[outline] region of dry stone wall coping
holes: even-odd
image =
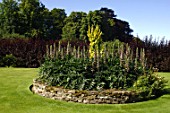
[[[137,94],[135,92],[129,91],[123,91],[112,89],[105,90],[101,91],[89,91],[83,90],[85,91],[79,90],[73,90],[65,89],[61,87],[51,86],[49,86],[43,83],[35,81],[33,81],[32,92],[33,92],[44,97],[51,98],[51,99],[67,101],[82,103],[87,104],[119,104],[130,103],[140,101]]]

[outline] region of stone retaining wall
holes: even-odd
[[[45,97],[50,98],[57,100],[61,100],[68,101],[76,102],[88,104],[118,104],[129,103],[139,101],[137,94],[135,92],[127,91],[118,91],[114,89],[107,90],[101,91],[89,91],[71,90],[65,89],[61,87],[48,86],[42,83],[34,81],[31,90],[35,93]]]

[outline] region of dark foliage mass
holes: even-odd
[[[15,66],[20,67],[36,67],[40,66],[41,61],[43,60],[43,56],[45,53],[45,46],[46,42],[41,40],[34,40],[18,39],[3,39],[1,40],[0,41],[0,59],[1,59],[6,55],[11,54],[17,58],[17,60]]]
[[[150,40],[145,39],[147,40],[145,40],[145,44],[144,46],[147,51],[147,54],[146,55],[148,59],[148,64],[149,64],[157,68],[159,68],[160,71],[169,71],[170,73],[170,41],[168,42],[163,41],[165,40],[161,40],[160,43],[156,42],[152,42],[151,38]]]
[[[0,42],[0,62],[2,62],[3,57],[4,57],[11,54],[17,59],[15,66],[20,67],[39,67],[42,61],[44,61],[44,57],[46,49],[46,45],[55,43],[58,44],[58,40],[44,40],[22,39],[1,39]],[[145,54],[147,59],[147,63],[148,65],[159,69],[159,71],[170,71],[170,42],[164,42],[163,40],[159,42],[159,43],[148,38],[144,39],[146,40],[144,41],[139,40],[141,39],[135,38],[133,40],[129,42],[129,44],[131,47],[132,48],[137,48],[135,47],[141,48],[145,48]],[[75,40],[70,41],[70,43],[71,45],[80,46],[81,49],[84,46],[88,47],[88,43],[86,43],[83,41]],[[67,45],[68,40],[63,40],[61,44],[62,47],[66,47]],[[4,65],[3,63],[0,63],[1,66],[5,66]]]
[[[153,41],[153,37],[151,35],[150,37],[146,37],[143,41],[138,38],[134,38],[132,41],[128,42],[132,48],[137,48],[135,47],[141,48],[145,48],[146,56],[147,60],[147,64],[152,67],[158,68],[160,70],[158,71],[170,72],[170,41],[165,41],[164,38],[162,40],[158,41]]]
[[[12,55],[16,58],[15,65],[12,66],[21,67],[39,67],[41,63],[44,59],[46,51],[46,45],[48,44],[58,43],[58,40],[48,40],[48,41],[36,39],[37,40],[31,39],[22,39],[19,38],[15,39],[1,39],[0,42],[0,66],[8,66],[3,59],[7,59],[5,57],[11,54]],[[77,40],[71,42],[71,44],[73,44],[77,46],[84,46],[85,43],[84,43],[80,41],[75,41]],[[66,47],[68,41],[62,41],[61,45],[62,47]]]

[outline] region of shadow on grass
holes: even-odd
[[[157,94],[158,95],[150,98],[151,100],[154,99],[158,98],[164,95],[170,95],[170,88],[165,88],[165,89]]]
[[[170,88],[166,88],[160,92],[158,92],[157,96],[151,97],[151,99],[155,99],[160,97],[164,95],[170,95]]]
[[[170,95],[170,88],[165,88],[165,89],[159,92],[155,95],[150,97],[151,98],[147,98],[137,101],[138,102],[144,102],[150,100],[154,100],[164,95]]]
[[[170,88],[165,88],[163,91],[163,95],[170,95]]]
[[[29,90],[34,94],[33,90],[32,92],[33,85],[34,84],[30,85]]]

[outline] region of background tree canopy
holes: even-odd
[[[102,37],[103,41],[107,41],[111,40],[118,39],[122,41],[125,41],[132,38],[131,34],[133,31],[130,27],[128,22],[118,19],[112,9],[105,8],[101,8],[100,10],[91,11],[87,14],[84,12],[73,12],[69,15],[67,16],[64,9],[61,9],[55,8],[51,10],[47,9],[43,3],[42,3],[38,0],[3,0],[0,4],[0,37],[5,38],[9,38],[17,36],[24,37],[32,38],[51,39],[65,39],[70,40],[77,39],[89,41],[87,39],[87,30],[89,25],[99,25],[102,32],[103,32]]]

